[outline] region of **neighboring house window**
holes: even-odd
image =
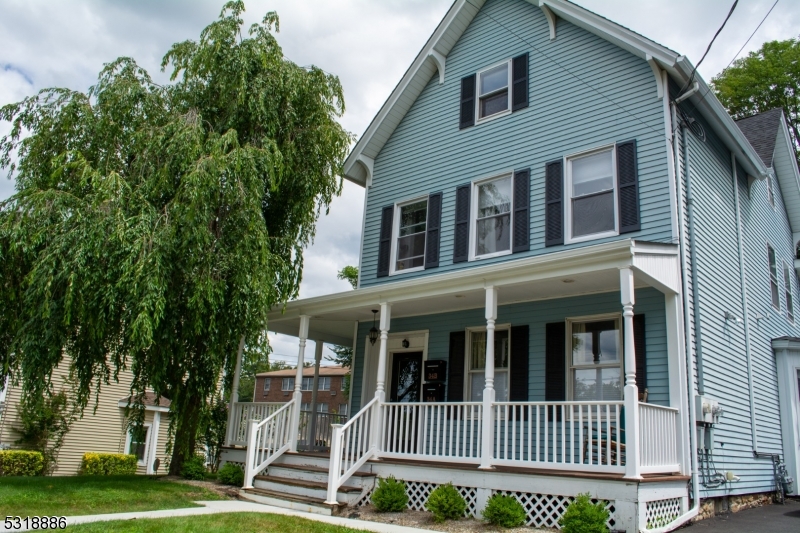
[[[150,430],[151,426],[149,424],[145,424],[143,428],[143,434],[138,436],[135,433],[132,427],[129,431],[127,438],[126,453],[137,457],[137,461],[140,466],[144,466],[148,451],[148,446],[150,439]]]
[[[270,389],[270,385],[271,379],[269,378],[265,378],[264,383],[263,391],[267,393]]]
[[[310,402],[306,403],[301,403],[301,411],[310,411],[311,409],[310,405],[311,406]]]
[[[397,272],[424,269],[426,238],[426,225],[428,205],[428,200],[426,198],[405,204],[401,204],[396,207],[396,220],[394,226],[397,228],[395,238],[396,245],[393,250],[392,273]]]
[[[788,264],[784,261],[784,281],[785,297],[787,313],[787,316],[790,321],[793,321],[793,309],[792,288],[791,281],[790,268]]]
[[[485,383],[486,331],[482,330],[469,331],[468,354],[467,360],[468,372],[468,381],[470,401],[481,401]],[[509,347],[509,329],[496,329],[495,334],[494,350],[495,364],[495,376],[494,385],[496,401],[507,401],[508,395]]]
[[[512,175],[508,174],[501,177],[474,184],[473,204],[474,240],[473,257],[478,259],[511,253],[512,205],[513,196],[512,189]]]
[[[616,202],[616,193],[615,152],[613,146],[588,154],[567,158],[566,186],[567,196],[565,219],[567,243],[613,235],[618,234],[618,226]]]
[[[282,391],[290,391],[294,390],[294,382],[295,378],[283,378],[282,381]]]
[[[770,273],[770,285],[772,301],[772,304],[775,309],[780,310],[779,296],[778,279],[775,251],[770,245],[767,245]]]
[[[330,386],[331,378],[329,377],[319,377],[318,384],[318,391],[328,391],[330,390]]]
[[[511,82],[511,61],[509,60],[497,65],[489,68],[478,73],[478,81],[477,116],[479,121],[505,113],[510,112],[510,106],[509,89]]]
[[[345,416],[349,415],[348,414],[348,405],[349,404],[345,403],[339,405],[339,410],[338,414]]]
[[[346,376],[342,376],[340,379],[340,384],[341,390],[343,393],[346,389]]]
[[[584,321],[569,321],[569,336],[572,346],[568,346],[571,392],[571,401],[616,401],[622,399],[622,368],[621,331],[619,318],[605,318],[600,320]]]
[[[768,198],[770,204],[773,208],[775,206],[773,185],[771,173],[767,173],[766,179]]]
[[[327,413],[328,411],[328,404],[326,403],[318,403],[317,406],[317,412],[322,413]]]
[[[301,390],[304,391],[311,391],[313,388],[313,377],[304,377],[302,380]]]

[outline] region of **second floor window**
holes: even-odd
[[[295,378],[283,378],[282,381],[282,386],[281,390],[284,391],[293,391],[294,389],[294,382]]]
[[[509,89],[511,81],[511,75],[510,60],[478,73],[478,112],[477,116],[479,121],[502,113],[510,111],[510,106]]]
[[[616,234],[617,230],[617,215],[615,187],[616,183],[614,157],[614,148],[609,148],[602,151],[567,159],[567,185],[566,190],[568,195],[566,219],[567,233],[567,242],[576,241]]]
[[[501,177],[475,184],[474,231],[474,257],[479,258],[511,253],[512,203],[512,178],[510,174]]]
[[[793,301],[792,294],[791,275],[791,271],[789,266],[785,261],[783,265],[784,269],[784,282],[785,298],[787,313],[787,318],[791,321],[793,321]]]
[[[302,381],[301,391],[311,391],[313,387],[313,377],[304,377]]]
[[[780,310],[778,278],[778,274],[776,262],[776,257],[774,249],[768,245],[768,256],[770,272],[770,286],[772,302],[773,307],[777,310]]]
[[[318,384],[318,391],[328,391],[330,390],[331,378],[329,377],[319,377]]]
[[[269,378],[265,378],[264,383],[263,390],[264,392],[268,392],[270,389],[270,385],[271,379]]]
[[[410,203],[398,205],[397,210],[397,226],[396,244],[394,255],[393,271],[397,272],[424,268],[426,240],[426,224],[428,203],[427,199],[414,201]]]

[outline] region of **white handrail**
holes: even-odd
[[[570,402],[493,402],[494,427],[492,464],[568,470],[616,473],[624,472],[625,448],[621,413],[623,401],[599,401],[589,402],[574,401]]]
[[[281,455],[290,449],[291,443],[291,423],[294,412],[297,406],[294,398],[282,407],[260,422],[252,421],[250,427],[245,474],[244,488],[252,488],[254,477]]]
[[[678,409],[653,404],[639,403],[639,420],[640,464],[642,473],[660,473],[675,472],[680,470],[678,454],[678,425],[679,413]]]
[[[411,402],[407,403],[387,403],[382,405],[384,426],[382,433],[381,457],[472,463],[480,463],[481,455],[481,434],[483,422],[482,402]]]
[[[248,432],[250,428],[250,422],[263,420],[285,405],[285,402],[235,402],[232,406],[232,410],[231,423],[228,429],[228,445],[246,446],[248,442],[249,438]]]
[[[338,503],[336,499],[338,488],[344,484],[363,464],[376,455],[376,448],[374,440],[370,438],[373,432],[380,429],[374,427],[375,414],[381,405],[377,396],[366,405],[344,425],[334,424],[331,442],[331,450],[326,504],[334,505]]]

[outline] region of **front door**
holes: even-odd
[[[419,402],[421,397],[422,369],[422,352],[408,352],[406,353],[397,353],[393,354],[390,394],[390,401],[402,403],[415,402]]]

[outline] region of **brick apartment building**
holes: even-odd
[[[348,397],[344,392],[345,384],[345,376],[349,373],[349,369],[339,366],[320,366],[317,399],[317,411],[335,413],[345,415],[349,414]],[[257,374],[253,402],[286,402],[290,400],[294,391],[296,370],[294,368]],[[301,410],[311,410],[312,390],[314,375],[314,366],[303,369],[302,398]]]

